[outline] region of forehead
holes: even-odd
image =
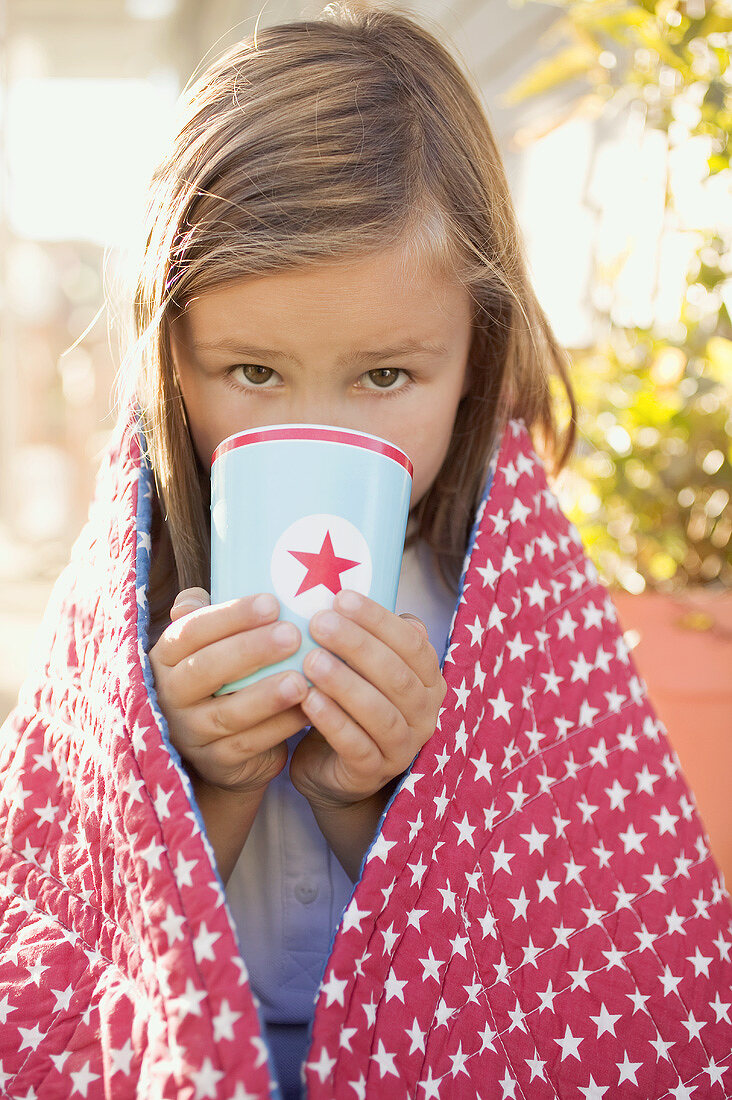
[[[329,327],[333,335],[350,333],[365,338],[382,338],[408,326],[418,331],[445,332],[470,314],[470,295],[454,276],[434,264],[411,263],[405,253],[393,251],[357,259],[345,260],[233,279],[207,288],[189,297],[173,325],[178,336],[195,343],[207,341],[222,331],[242,331],[252,336],[266,332],[275,335],[284,328],[300,327],[303,333]]]

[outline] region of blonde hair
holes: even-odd
[[[522,417],[551,476],[556,476],[574,448],[576,406],[569,379],[569,357],[555,337],[532,289],[502,161],[473,79],[411,12],[361,3],[329,3],[319,18],[263,28],[226,51],[182,95],[177,133],[153,176],[147,202],[133,310],[135,345],[120,372],[139,405],[159,499],[153,520],[161,551],[153,564],[148,597],[152,617],[166,614],[178,589],[210,586],[210,482],[193,445],[171,355],[170,324],[192,296],[227,280],[359,257],[409,242],[408,264],[421,264],[461,281],[474,302],[472,342],[469,353],[470,390],[458,406],[451,442],[438,476],[413,511],[414,527],[406,542],[424,538],[444,582],[457,594],[463,560],[492,452],[509,418]],[[552,370],[561,378],[572,414],[561,448],[550,386]]]

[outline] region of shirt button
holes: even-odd
[[[314,901],[318,894],[318,886],[315,884],[306,880],[301,880],[295,885],[294,892],[297,900],[306,905],[310,904]]]

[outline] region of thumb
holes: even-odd
[[[428,637],[428,631],[426,625],[417,617],[409,613],[402,613],[399,617],[408,621],[414,625],[418,629],[422,630],[426,637]]]
[[[171,622],[199,608],[210,605],[210,598],[208,593],[202,588],[197,587],[182,591],[177,595],[170,612]]]

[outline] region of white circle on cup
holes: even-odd
[[[212,510],[212,521],[219,538],[224,539],[226,534],[227,516],[226,499],[221,497],[215,504]]]
[[[320,513],[308,515],[297,520],[285,530],[275,544],[270,567],[273,589],[281,603],[303,618],[309,618],[319,610],[331,608],[336,594],[343,588],[352,589],[368,596],[372,577],[372,561],[367,540],[355,525],[341,516]]]

